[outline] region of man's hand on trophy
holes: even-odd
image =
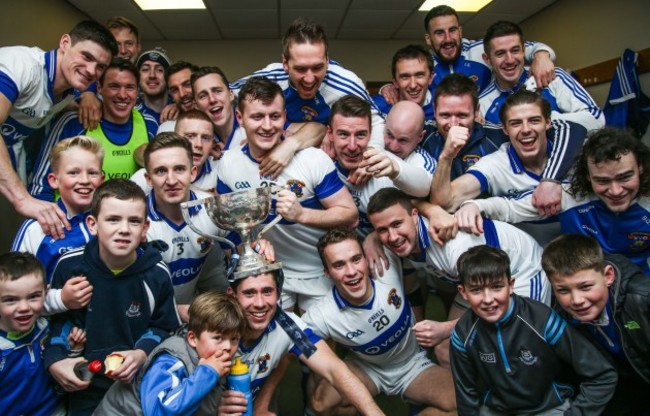
[[[278,192],[276,202],[276,212],[282,216],[285,219],[292,222],[301,223],[301,216],[303,212],[303,208],[298,199],[295,193],[287,189],[283,189]]]
[[[254,251],[259,254],[264,256],[265,259],[269,262],[275,262],[275,255],[273,246],[270,241],[264,239],[260,239],[252,242],[251,245]]]

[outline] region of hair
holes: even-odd
[[[460,256],[457,261],[457,267],[459,279],[459,284],[466,286],[470,284],[477,284],[483,286],[500,280],[505,276],[509,282],[511,278],[510,264],[510,260],[506,252],[500,249],[486,245],[479,245],[469,249]]]
[[[579,234],[564,234],[551,241],[544,249],[542,257],[542,267],[549,278],[552,278],[557,275],[572,275],[583,270],[595,270],[599,272],[604,272],[605,262],[603,251],[597,240],[591,237]]]
[[[325,53],[327,56],[328,44],[326,34],[323,26],[310,19],[303,17],[298,17],[289,26],[282,39],[283,57],[288,61],[290,58],[289,50],[292,44],[302,44],[306,43],[313,44],[322,43],[325,47]]]
[[[235,293],[241,284],[241,283],[246,280],[250,278],[256,278],[264,274],[270,274],[273,276],[276,287],[276,291],[280,297],[282,283],[284,278],[283,271],[282,269],[273,270],[264,272],[255,275],[251,275],[234,280],[229,281],[229,286]]]
[[[538,105],[542,112],[543,117],[547,120],[550,120],[551,116],[551,108],[550,104],[541,94],[522,88],[508,96],[499,111],[499,116],[502,124],[505,126],[506,122],[506,114],[509,109],[516,106],[527,104],[533,104]]]
[[[425,32],[428,32],[429,26],[429,22],[433,19],[437,17],[444,16],[455,16],[460,23],[460,20],[456,11],[456,10],[449,6],[445,5],[441,5],[433,8],[429,10],[424,19],[424,26]]]
[[[437,86],[434,93],[434,102],[437,107],[438,101],[440,96],[460,96],[467,95],[471,96],[473,104],[475,110],[478,109],[479,102],[477,85],[468,77],[459,73],[454,73],[445,76]]]
[[[9,253],[0,254],[0,282],[13,281],[17,280],[26,275],[31,274],[36,274],[42,278],[44,286],[47,285],[44,266],[41,263],[32,253],[26,252],[7,252]]]
[[[424,46],[416,44],[410,44],[400,49],[393,55],[391,67],[393,80],[396,78],[397,65],[401,60],[410,59],[424,60],[431,74],[434,72],[434,62],[431,54]]]
[[[127,179],[115,178],[104,182],[96,189],[91,202],[91,215],[96,218],[97,218],[101,210],[101,206],[104,200],[110,198],[115,198],[119,200],[126,201],[132,200],[135,201],[140,201],[146,206],[146,196],[143,190],[134,182]]]
[[[200,68],[198,66],[186,61],[179,60],[168,67],[165,72],[165,81],[168,86],[168,80],[170,76],[185,69],[190,69],[191,74],[195,72]]]
[[[192,148],[190,142],[184,137],[174,132],[161,132],[154,137],[146,146],[144,152],[144,163],[146,171],[149,172],[149,167],[150,155],[156,151],[168,148],[180,148],[186,151],[191,167],[193,161],[192,154]]]
[[[277,83],[262,76],[254,76],[249,78],[239,91],[238,98],[238,110],[243,113],[246,102],[257,100],[261,101],[265,105],[269,105],[278,96],[282,97],[283,103],[284,105],[284,96],[281,88]]]
[[[207,75],[211,74],[215,74],[219,75],[226,86],[229,90],[229,83],[227,78],[225,74],[219,67],[215,66],[203,66],[192,72],[191,78],[191,85],[194,90],[194,85],[197,80]]]
[[[121,16],[116,16],[109,18],[106,22],[105,26],[110,30],[115,29],[127,29],[131,31],[135,36],[138,43],[140,43],[139,31],[136,25],[129,19],[125,17]]]
[[[212,125],[212,121],[208,115],[202,111],[196,109],[193,109],[180,113],[176,121],[176,128],[181,121],[188,120],[199,120],[204,121]]]
[[[349,227],[338,226],[330,229],[323,235],[319,239],[317,245],[318,254],[325,268],[327,268],[327,263],[325,258],[324,251],[327,246],[347,240],[352,240],[357,242],[361,248],[363,247],[363,243],[360,237],[353,228]]]
[[[129,59],[123,58],[114,58],[109,64],[101,75],[99,79],[99,83],[103,86],[106,75],[110,69],[116,69],[121,72],[122,71],[127,71],[133,74],[136,81],[136,85],[139,85],[139,79],[140,75],[138,70],[136,66]]]
[[[635,157],[639,169],[640,183],[638,195],[643,196],[650,196],[650,148],[626,131],[616,128],[606,127],[593,132],[587,140],[574,166],[574,177],[571,183],[569,190],[573,196],[584,197],[593,191],[588,168],[589,163],[600,163],[610,161],[618,161],[623,156],[631,152]]]
[[[198,295],[191,304],[188,312],[189,316],[188,329],[198,336],[205,331],[218,332],[224,334],[232,333],[242,335],[245,331],[247,326],[247,322],[243,311],[236,299],[225,294],[213,291],[209,291]]]
[[[491,54],[490,53],[490,41],[495,38],[502,37],[510,35],[519,35],[520,42],[523,46],[523,32],[521,28],[516,24],[512,22],[506,21],[497,21],[488,28],[485,35],[483,39],[484,50],[487,55]]]
[[[87,20],[80,22],[72,28],[68,34],[70,35],[72,45],[82,41],[89,40],[99,45],[103,48],[111,52],[112,55],[117,55],[119,52],[117,42],[111,32],[104,26],[92,20]]]
[[[52,173],[53,172],[57,171],[59,167],[61,159],[63,153],[74,148],[78,148],[90,152],[98,157],[100,164],[100,169],[104,156],[104,149],[101,143],[89,136],[80,135],[65,139],[57,143],[51,150],[49,156]]]
[[[345,95],[339,99],[332,105],[329,116],[328,124],[331,124],[335,115],[339,114],[346,118],[358,117],[361,118],[367,118],[370,126],[372,125],[372,119],[370,103],[362,98],[352,95]]]
[[[367,216],[382,212],[392,206],[398,204],[410,213],[414,207],[410,197],[406,193],[396,188],[389,187],[381,189],[371,196],[367,208]]]

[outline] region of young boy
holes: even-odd
[[[45,297],[45,276],[43,267],[31,253],[12,252],[0,255],[0,408],[3,414],[10,415],[28,414],[33,415],[63,414],[56,411],[60,404],[60,399],[55,392],[53,381],[46,371],[42,357],[42,344],[48,333],[48,324],[44,318],[39,317],[42,311]]]
[[[565,414],[601,414],[614,391],[617,379],[616,370],[604,358],[597,349],[545,304],[513,294],[513,279],[510,273],[510,261],[505,251],[492,247],[483,245],[473,247],[461,255],[457,263],[460,281],[459,292],[471,307],[459,320],[452,334],[451,364],[455,382],[458,414],[484,414],[494,415],[517,414],[551,415],[555,411]],[[571,386],[557,383],[558,372],[568,363],[582,379],[580,390],[573,400],[569,400],[575,393]],[[484,384],[487,390],[479,389]]]
[[[60,288],[74,275],[84,274],[93,287],[93,297],[86,308],[55,315],[52,320],[51,337],[46,346],[44,358],[48,370],[64,389],[70,392],[69,415],[90,415],[114,380],[129,383],[144,362],[148,354],[181,323],[176,312],[170,274],[158,251],[152,245],[142,245],[148,226],[145,195],[137,185],[127,180],[113,179],[102,184],[95,192],[86,222],[94,237],[86,246],[63,254],[56,266],[52,282],[52,288]],[[71,324],[86,330],[87,339],[84,356],[89,362],[96,359],[103,361],[110,353],[123,356],[123,364],[109,375],[97,374],[90,382],[78,380],[72,369],[76,359],[67,358],[69,345],[65,341]]]
[[[550,280],[557,302],[557,310],[582,332],[593,343],[608,353],[617,368],[621,382],[608,411],[622,403],[633,414],[645,414],[648,410],[648,393],[650,385],[650,280],[629,258],[619,255],[605,255],[597,240],[579,234],[566,234],[554,240],[545,248],[542,258],[542,265]],[[622,410],[618,409],[613,414],[622,414]]]
[[[240,337],[246,328],[246,319],[241,308],[235,299],[223,293],[207,292],[196,297],[189,310],[189,326],[183,331],[184,336],[177,335],[169,338],[159,345],[149,356],[135,380],[132,384],[114,383],[94,415],[151,415],[155,414],[216,415],[220,394],[217,385],[223,376],[229,372],[232,358],[237,350]]]
[[[50,152],[50,161],[52,172],[48,174],[48,182],[53,189],[58,190],[60,197],[57,205],[66,215],[71,228],[62,239],[54,239],[44,233],[39,223],[33,219],[26,220],[19,230],[14,240],[11,251],[26,251],[34,254],[43,265],[46,271],[47,283],[51,283],[54,267],[63,253],[84,246],[92,236],[85,223],[90,211],[91,202],[95,190],[103,181],[102,164],[104,151],[100,143],[87,136],[76,136],[57,143]],[[49,290],[45,302],[45,313],[61,313],[70,308],[78,308],[86,305],[90,299],[92,288],[83,275],[69,280],[62,290]],[[73,297],[79,301],[75,303]]]

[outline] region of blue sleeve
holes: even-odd
[[[328,173],[319,184],[315,187],[314,192],[318,199],[322,200],[334,194],[344,187],[343,183],[339,177],[335,169],[334,169]]]
[[[142,112],[141,112],[143,116],[148,134],[148,140],[151,141],[156,134],[158,130],[159,126],[158,122],[155,120],[153,116],[148,113]]]
[[[386,117],[392,107],[392,105],[388,103],[382,95],[378,93],[379,94],[372,95],[372,99],[374,103],[384,117]]]
[[[11,103],[15,102],[19,94],[18,88],[13,80],[9,76],[9,75],[1,71],[0,72],[0,91]]]
[[[158,274],[162,275],[164,269],[166,274],[157,278],[161,283],[158,287],[157,293],[153,293],[156,304],[151,316],[149,324],[149,330],[144,333],[135,343],[134,349],[141,349],[148,354],[163,340],[167,338],[172,331],[178,328],[181,324],[179,317],[176,310],[176,305],[174,299],[174,290],[168,270],[155,266]]]
[[[194,414],[198,409],[202,399],[216,386],[219,376],[215,370],[206,365],[198,365],[192,374],[188,375],[186,369],[181,361],[169,354],[163,353],[157,357],[144,375],[139,391],[144,415],[150,416],[169,415],[185,415]]]
[[[582,148],[587,136],[587,132],[586,128],[579,124],[572,122],[561,120],[554,120],[547,136],[552,140],[552,150],[545,168],[541,176],[543,178],[549,178],[557,180],[562,180],[573,166],[576,159]]]

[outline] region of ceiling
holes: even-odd
[[[132,20],[139,29],[142,41],[234,40],[255,39],[279,39],[291,21],[299,16],[309,17],[325,26],[330,40],[381,40],[420,39],[423,33],[423,20],[426,13],[417,10],[424,0],[203,0],[208,10],[143,11],[131,0],[65,0],[70,4],[91,18],[103,23],[111,16],[124,16]],[[555,2],[557,0],[495,0],[477,13],[459,13],[465,38],[481,38],[489,25],[498,20],[507,20],[519,23]]]

